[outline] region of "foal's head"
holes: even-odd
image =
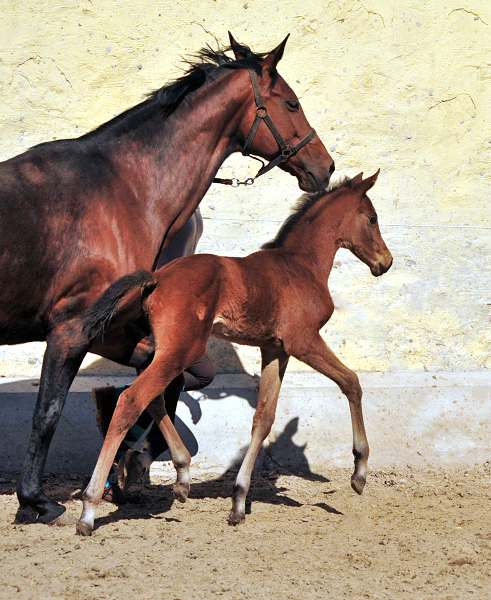
[[[380,170],[363,181],[363,172],[352,179],[347,187],[351,198],[352,205],[346,207],[346,217],[343,222],[340,234],[340,246],[351,250],[353,254],[368,266],[374,276],[379,276],[388,271],[393,261],[392,256],[381,235],[378,224],[377,214],[370,199],[365,193],[375,184]]]
[[[245,144],[257,114],[262,117],[266,111],[284,142],[293,148],[311,133],[312,129],[306,118],[297,96],[277,71],[277,65],[283,55],[288,36],[281,44],[266,56],[262,55],[257,65],[258,84],[264,107],[258,107],[253,99],[251,82],[247,73],[243,73],[251,90],[251,100],[240,126],[240,136]],[[300,189],[311,192],[322,189],[327,185],[334,168],[334,162],[317,134],[312,139],[278,166],[298,178]],[[280,154],[279,144],[265,122],[261,121],[249,152],[258,155],[268,160],[272,160]],[[238,44],[230,33],[231,48],[237,61],[247,60],[251,55],[251,51],[245,46]]]

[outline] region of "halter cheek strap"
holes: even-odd
[[[242,182],[236,179],[225,179],[215,178],[213,182],[236,186],[241,185],[252,185],[257,177],[261,176],[280,164],[288,161],[290,157],[294,155],[314,138],[316,134],[314,129],[297,144],[294,146],[286,144],[278,130],[271,119],[265,106],[260,91],[256,73],[252,70],[248,69],[250,75],[255,98],[256,108],[256,115],[250,131],[242,150],[242,154],[260,161],[263,165],[254,178],[249,178]],[[259,126],[263,121],[267,125],[279,146],[280,150],[280,154],[266,165],[261,159],[255,156],[251,155],[250,150]]]

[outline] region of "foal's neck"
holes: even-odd
[[[326,282],[332,269],[336,252],[342,245],[343,236],[341,232],[344,228],[347,211],[342,205],[342,199],[334,202],[330,200],[328,205],[322,198],[317,205],[313,206],[290,233],[284,243],[284,249],[298,256],[320,280]]]

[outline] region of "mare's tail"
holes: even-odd
[[[103,337],[105,330],[111,321],[118,309],[120,302],[132,291],[140,288],[141,292],[141,300],[152,292],[157,285],[157,281],[150,271],[141,270],[122,277],[110,286],[85,313],[83,317],[83,331],[87,334],[90,341]]]

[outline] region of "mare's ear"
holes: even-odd
[[[284,40],[271,52],[264,58],[263,65],[263,70],[266,70],[272,73],[276,70],[276,66],[281,59],[283,55],[286,44],[290,34],[288,34]]]
[[[240,60],[246,58],[248,55],[243,46],[242,46],[235,40],[230,31],[228,33],[230,42],[230,46],[235,55],[236,60]]]
[[[363,177],[363,172],[360,173],[352,178],[351,181],[351,187],[353,187],[361,182]]]
[[[368,190],[372,188],[376,181],[380,172],[380,168],[376,173],[362,181],[356,184],[353,189],[358,193],[360,197],[364,195]]]

